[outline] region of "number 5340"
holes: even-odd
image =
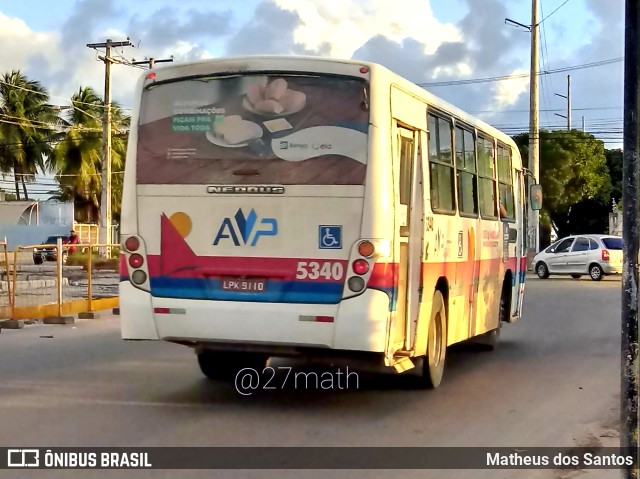
[[[332,261],[322,262],[313,261],[309,262],[298,262],[296,275],[296,279],[308,279],[313,280],[322,278],[328,280],[342,280],[344,273],[344,267],[342,263],[338,262],[330,262]]]

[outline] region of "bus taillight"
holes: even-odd
[[[358,253],[362,256],[366,258],[370,257],[374,254],[375,250],[375,246],[369,241],[362,241],[358,246]]]
[[[140,268],[144,264],[144,260],[142,256],[142,255],[135,253],[129,257],[129,265],[133,268]]]
[[[140,246],[140,242],[138,238],[134,236],[131,236],[126,240],[124,245],[127,250],[131,252],[134,252],[138,250]]]
[[[366,274],[369,270],[369,265],[367,261],[363,259],[356,259],[352,264],[352,268],[355,273],[362,276]]]
[[[352,276],[348,281],[348,286],[350,290],[356,293],[358,293],[365,289],[365,282],[362,277],[356,276]]]
[[[134,271],[131,278],[132,278],[133,283],[137,285],[141,285],[147,281],[147,275],[144,271],[140,270],[135,270],[137,271]]]

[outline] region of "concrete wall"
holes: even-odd
[[[68,235],[74,224],[74,209],[72,203],[63,203],[55,201],[41,201],[39,202],[6,202],[0,203],[0,241],[6,241],[10,250],[18,246],[39,244],[45,241],[48,236],[57,235]],[[30,206],[36,204],[38,208]]]
[[[13,202],[0,202],[0,225],[11,224],[37,224],[37,202],[29,201],[15,201]]]

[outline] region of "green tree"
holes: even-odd
[[[541,214],[541,230],[550,232],[551,221],[557,227],[559,236],[564,236],[589,226],[575,224],[579,215],[572,215],[572,210],[583,201],[609,202],[612,185],[606,160],[603,142],[588,134],[577,130],[561,130],[551,131],[541,130],[540,135],[540,183],[543,189],[544,199]],[[514,137],[526,165],[528,158],[528,133],[523,133]],[[548,243],[548,238],[541,238],[541,246]],[[590,231],[578,231],[586,233]]]
[[[47,164],[54,173],[61,189],[55,197],[61,200],[72,200],[76,204],[78,213],[77,218],[81,221],[92,222],[98,218],[102,185],[101,176],[104,103],[99,95],[90,87],[81,87],[71,99],[71,107],[62,119],[65,132],[61,135]],[[127,137],[126,130],[129,125],[129,119],[115,102],[112,106],[112,174],[112,208],[114,217],[118,218],[120,210],[122,180],[118,181],[118,172],[124,169]]]
[[[50,143],[57,119],[54,108],[48,104],[49,96],[46,90],[39,82],[30,80],[17,69],[0,76],[0,172],[14,174],[16,198],[20,200],[20,193],[19,184],[22,184],[25,199],[29,199],[26,183],[34,181],[38,168],[44,170],[44,156],[49,154],[51,150]]]

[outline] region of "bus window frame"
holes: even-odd
[[[455,121],[454,117],[431,107],[427,107],[426,115],[427,117],[427,139],[428,143],[427,152],[427,158],[429,185],[429,199],[431,210],[434,214],[450,216],[456,216],[458,213],[457,188],[455,153],[455,139],[454,135],[455,125]],[[452,172],[452,196],[453,210],[434,207],[431,195],[432,187],[432,173],[431,166],[432,164],[450,167]],[[431,156],[431,143],[433,136],[436,132],[431,132],[429,128],[429,116],[438,119],[438,124],[441,119],[449,124],[449,132],[451,144],[451,163],[449,164],[438,160],[432,161]],[[436,144],[438,155],[440,154],[439,143],[439,139]],[[440,132],[440,126],[437,132],[438,136]]]
[[[511,196],[513,200],[513,216],[500,217],[501,222],[516,223],[516,210],[517,210],[515,198],[515,194],[514,171],[512,157],[513,159],[513,152],[511,147],[497,140],[496,156],[495,154],[496,160],[497,184],[498,188],[498,213],[500,214],[499,210],[500,202],[500,185],[508,185],[511,189]],[[508,153],[509,171],[511,181],[509,184],[500,181],[500,176],[498,162],[498,154],[499,148],[503,148]]]
[[[454,143],[456,147],[456,152],[454,156],[456,163],[456,195],[458,202],[458,215],[461,217],[477,219],[480,217],[479,190],[478,175],[477,152],[477,139],[476,130],[462,122],[456,121],[454,124]],[[460,170],[457,164],[457,135],[456,130],[459,129],[463,131],[463,146],[465,145],[464,140],[464,132],[470,133],[473,139],[473,158],[475,171],[473,173],[475,180],[475,193],[474,197],[477,210],[475,214],[462,211],[461,206],[461,202],[459,197],[460,193],[459,171],[470,173],[465,170]],[[466,148],[463,153],[463,156],[466,152]]]
[[[492,136],[482,131],[478,130],[476,137],[476,145],[479,143],[481,137],[484,141],[488,141],[492,146],[492,158],[493,170],[495,175],[491,178],[484,176],[482,176],[479,170],[479,157],[480,150],[477,145],[476,148],[477,153],[476,158],[476,164],[478,172],[478,177],[487,180],[491,179],[493,187],[494,196],[493,201],[495,215],[484,215],[482,211],[481,188],[478,187],[479,210],[480,218],[489,221],[499,221],[498,186],[498,179],[496,159],[497,148],[496,143],[496,139]]]

